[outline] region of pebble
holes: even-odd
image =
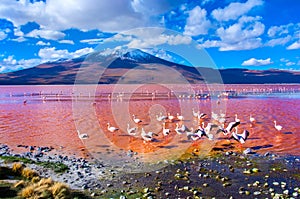
[[[288,195],[289,194],[289,190],[285,190],[284,189],[283,194]]]
[[[279,182],[273,182],[274,187],[275,186],[278,186],[279,184]]]
[[[252,194],[255,195],[260,195],[262,193],[260,191],[256,191]]]
[[[250,195],[251,193],[251,192],[247,190],[246,192],[245,190],[245,193],[246,195]]]
[[[297,192],[293,192],[292,194],[294,197],[298,197],[299,194]]]

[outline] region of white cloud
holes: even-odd
[[[31,4],[30,0],[17,1],[7,0],[2,0],[0,7],[0,18],[5,18],[13,22],[16,27],[18,27],[31,21],[38,23],[42,27],[49,30],[64,30],[72,28],[75,28],[83,30],[91,30],[98,29],[107,32],[126,30],[133,28],[159,24],[159,19],[150,16],[162,14],[172,7],[177,5],[181,2],[177,1],[161,0],[142,0],[114,0],[113,2],[110,0],[90,0],[80,1],[66,0],[62,1],[60,0],[34,1]]]
[[[0,31],[0,41],[6,39],[7,38],[7,34],[3,31]]]
[[[269,40],[266,44],[266,46],[270,46],[273,47],[277,45],[284,45],[289,42],[292,38],[290,35],[285,36],[287,37],[278,38]]]
[[[271,58],[264,59],[260,59],[252,58],[248,60],[246,60],[241,64],[244,66],[260,66],[273,64],[273,61],[272,63]]]
[[[62,58],[66,59],[70,59],[79,57],[85,55],[94,51],[92,48],[85,48],[77,50],[74,52],[70,52],[67,50],[66,49],[62,50],[58,50],[54,47],[49,47],[41,49],[40,49],[38,53],[39,56],[42,60],[42,62],[50,61],[54,61]]]
[[[187,19],[186,24],[184,30],[184,34],[186,35],[193,36],[207,34],[208,31],[211,26],[211,22],[206,18],[207,13],[205,9],[202,9],[198,6],[197,6],[187,13],[189,14],[189,17]]]
[[[45,43],[44,41],[39,41],[35,44],[37,45],[44,46],[49,46],[50,44],[50,42]]]
[[[99,43],[103,42],[103,38],[97,39],[99,38],[94,38],[96,39],[88,39],[80,40],[81,43],[87,43],[91,45],[95,44],[99,44]]]
[[[287,61],[286,66],[292,66],[296,64],[297,63],[292,62],[288,62]]]
[[[68,44],[74,45],[74,41],[70,40],[60,40],[59,43]]]
[[[268,36],[271,37],[279,36],[288,34],[289,33],[289,29],[293,27],[295,25],[291,23],[290,24],[278,26],[273,26],[268,29]]]
[[[159,45],[166,44],[173,45],[186,44],[190,44],[192,41],[191,37],[179,35],[171,35],[161,34],[161,35],[153,37],[139,38],[133,39],[126,45],[130,48],[146,48],[155,47]]]
[[[206,48],[213,47],[219,47],[219,51],[240,50],[245,50],[254,49],[262,46],[262,39],[258,37],[264,33],[265,25],[258,21],[261,17],[252,17],[242,16],[238,22],[226,28],[222,27],[218,28],[216,31],[217,36],[219,36],[220,40],[209,40],[205,41],[202,45]]]
[[[221,43],[221,45],[219,49],[221,51],[225,51],[242,50],[249,50],[258,48],[262,46],[261,39],[259,38],[249,38],[251,39],[243,40],[233,44],[227,43]]]
[[[300,49],[300,41],[297,41],[295,42],[286,48],[289,50],[291,50]]]
[[[3,59],[1,63],[0,61],[0,73],[5,73],[19,70],[33,67],[39,64],[40,63],[40,59],[34,59],[24,60],[26,59],[16,60],[12,55],[5,58]]]
[[[23,37],[18,37],[14,39],[12,39],[12,41],[21,42],[27,41],[28,40]]]
[[[241,15],[242,16],[247,13],[253,8],[257,6],[263,5],[264,2],[261,0],[248,0],[247,2],[243,3],[237,3],[235,2],[230,4],[226,7],[223,9],[219,8],[212,11],[212,16],[218,21],[226,21],[238,19]]]
[[[62,38],[66,35],[65,34],[59,31],[50,30],[40,29],[41,30],[36,29],[32,31],[27,34],[26,33],[26,37],[42,38],[50,40],[57,40]]]

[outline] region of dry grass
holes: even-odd
[[[34,186],[32,185],[30,185],[26,187],[21,190],[20,195],[21,197],[26,198],[30,198],[34,196]]]
[[[59,182],[55,182],[53,186],[50,189],[52,193],[52,195],[56,198],[69,198],[70,194],[70,191],[67,185],[63,183]]]
[[[67,199],[71,198],[71,192],[69,188],[66,184],[58,182],[54,182],[51,178],[42,178],[38,181],[34,182],[31,181],[28,186],[22,189],[19,195],[24,198],[44,198]]]
[[[24,165],[20,163],[14,163],[12,166],[12,171],[17,174],[21,174],[24,168]]]
[[[38,176],[36,176],[32,178],[31,181],[32,183],[36,183],[40,181],[42,179]]]
[[[15,188],[23,188],[27,185],[25,181],[23,180],[21,180],[16,183],[14,185]]]
[[[22,171],[21,175],[25,178],[29,179],[33,179],[31,178],[38,176],[37,172],[29,168],[24,168]]]

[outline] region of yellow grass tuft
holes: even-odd
[[[16,183],[14,185],[15,188],[23,188],[27,185],[25,181],[23,180],[21,180]]]
[[[70,194],[70,192],[69,188],[66,184],[59,182],[55,182],[53,186],[50,189],[54,197],[63,198],[68,198]]]
[[[24,169],[24,166],[20,163],[14,163],[12,166],[12,170],[14,173],[21,174],[23,169]]]
[[[20,196],[24,198],[33,198],[33,197],[35,194],[34,190],[34,186],[33,185],[29,185],[31,186],[28,186],[22,189],[20,193]]]
[[[32,178],[31,181],[33,183],[37,183],[42,179],[38,176],[36,176]]]
[[[37,172],[29,168],[24,168],[22,171],[22,176],[28,179],[32,179],[34,177],[38,176]]]
[[[70,199],[71,197],[71,192],[69,188],[66,184],[59,182],[55,182],[50,178],[40,178],[36,176],[35,176],[31,178],[31,182],[28,182],[29,185],[22,189],[19,195],[24,198],[34,198],[32,199],[39,198],[44,198],[63,199]],[[21,187],[22,182],[19,182],[19,183]],[[25,184],[24,180],[23,183]]]
[[[53,183],[53,180],[50,178],[42,178],[37,184],[38,186],[47,185],[50,187]]]

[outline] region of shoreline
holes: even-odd
[[[123,196],[126,198],[145,197],[156,198],[172,198],[176,197],[205,198],[213,196],[219,198],[253,198],[274,197],[297,198],[300,194],[300,157],[288,155],[283,156],[269,153],[268,152],[262,155],[252,152],[245,154],[226,149],[227,151],[214,150],[209,156],[202,158],[192,154],[187,158],[180,160],[176,160],[165,167],[151,172],[135,173],[125,173],[102,162],[94,162],[93,158],[88,159],[69,156],[51,154],[55,150],[48,147],[25,147],[30,151],[20,154],[14,153],[6,144],[0,144],[0,166],[12,166],[1,158],[5,156],[30,159],[36,163],[31,164],[25,163],[27,167],[37,171],[41,177],[50,177],[55,181],[65,182],[72,189],[78,190],[86,192],[94,198],[107,198],[105,197],[119,198]],[[36,162],[43,162],[64,163],[69,169],[60,173],[56,173],[51,169],[38,165]]]

